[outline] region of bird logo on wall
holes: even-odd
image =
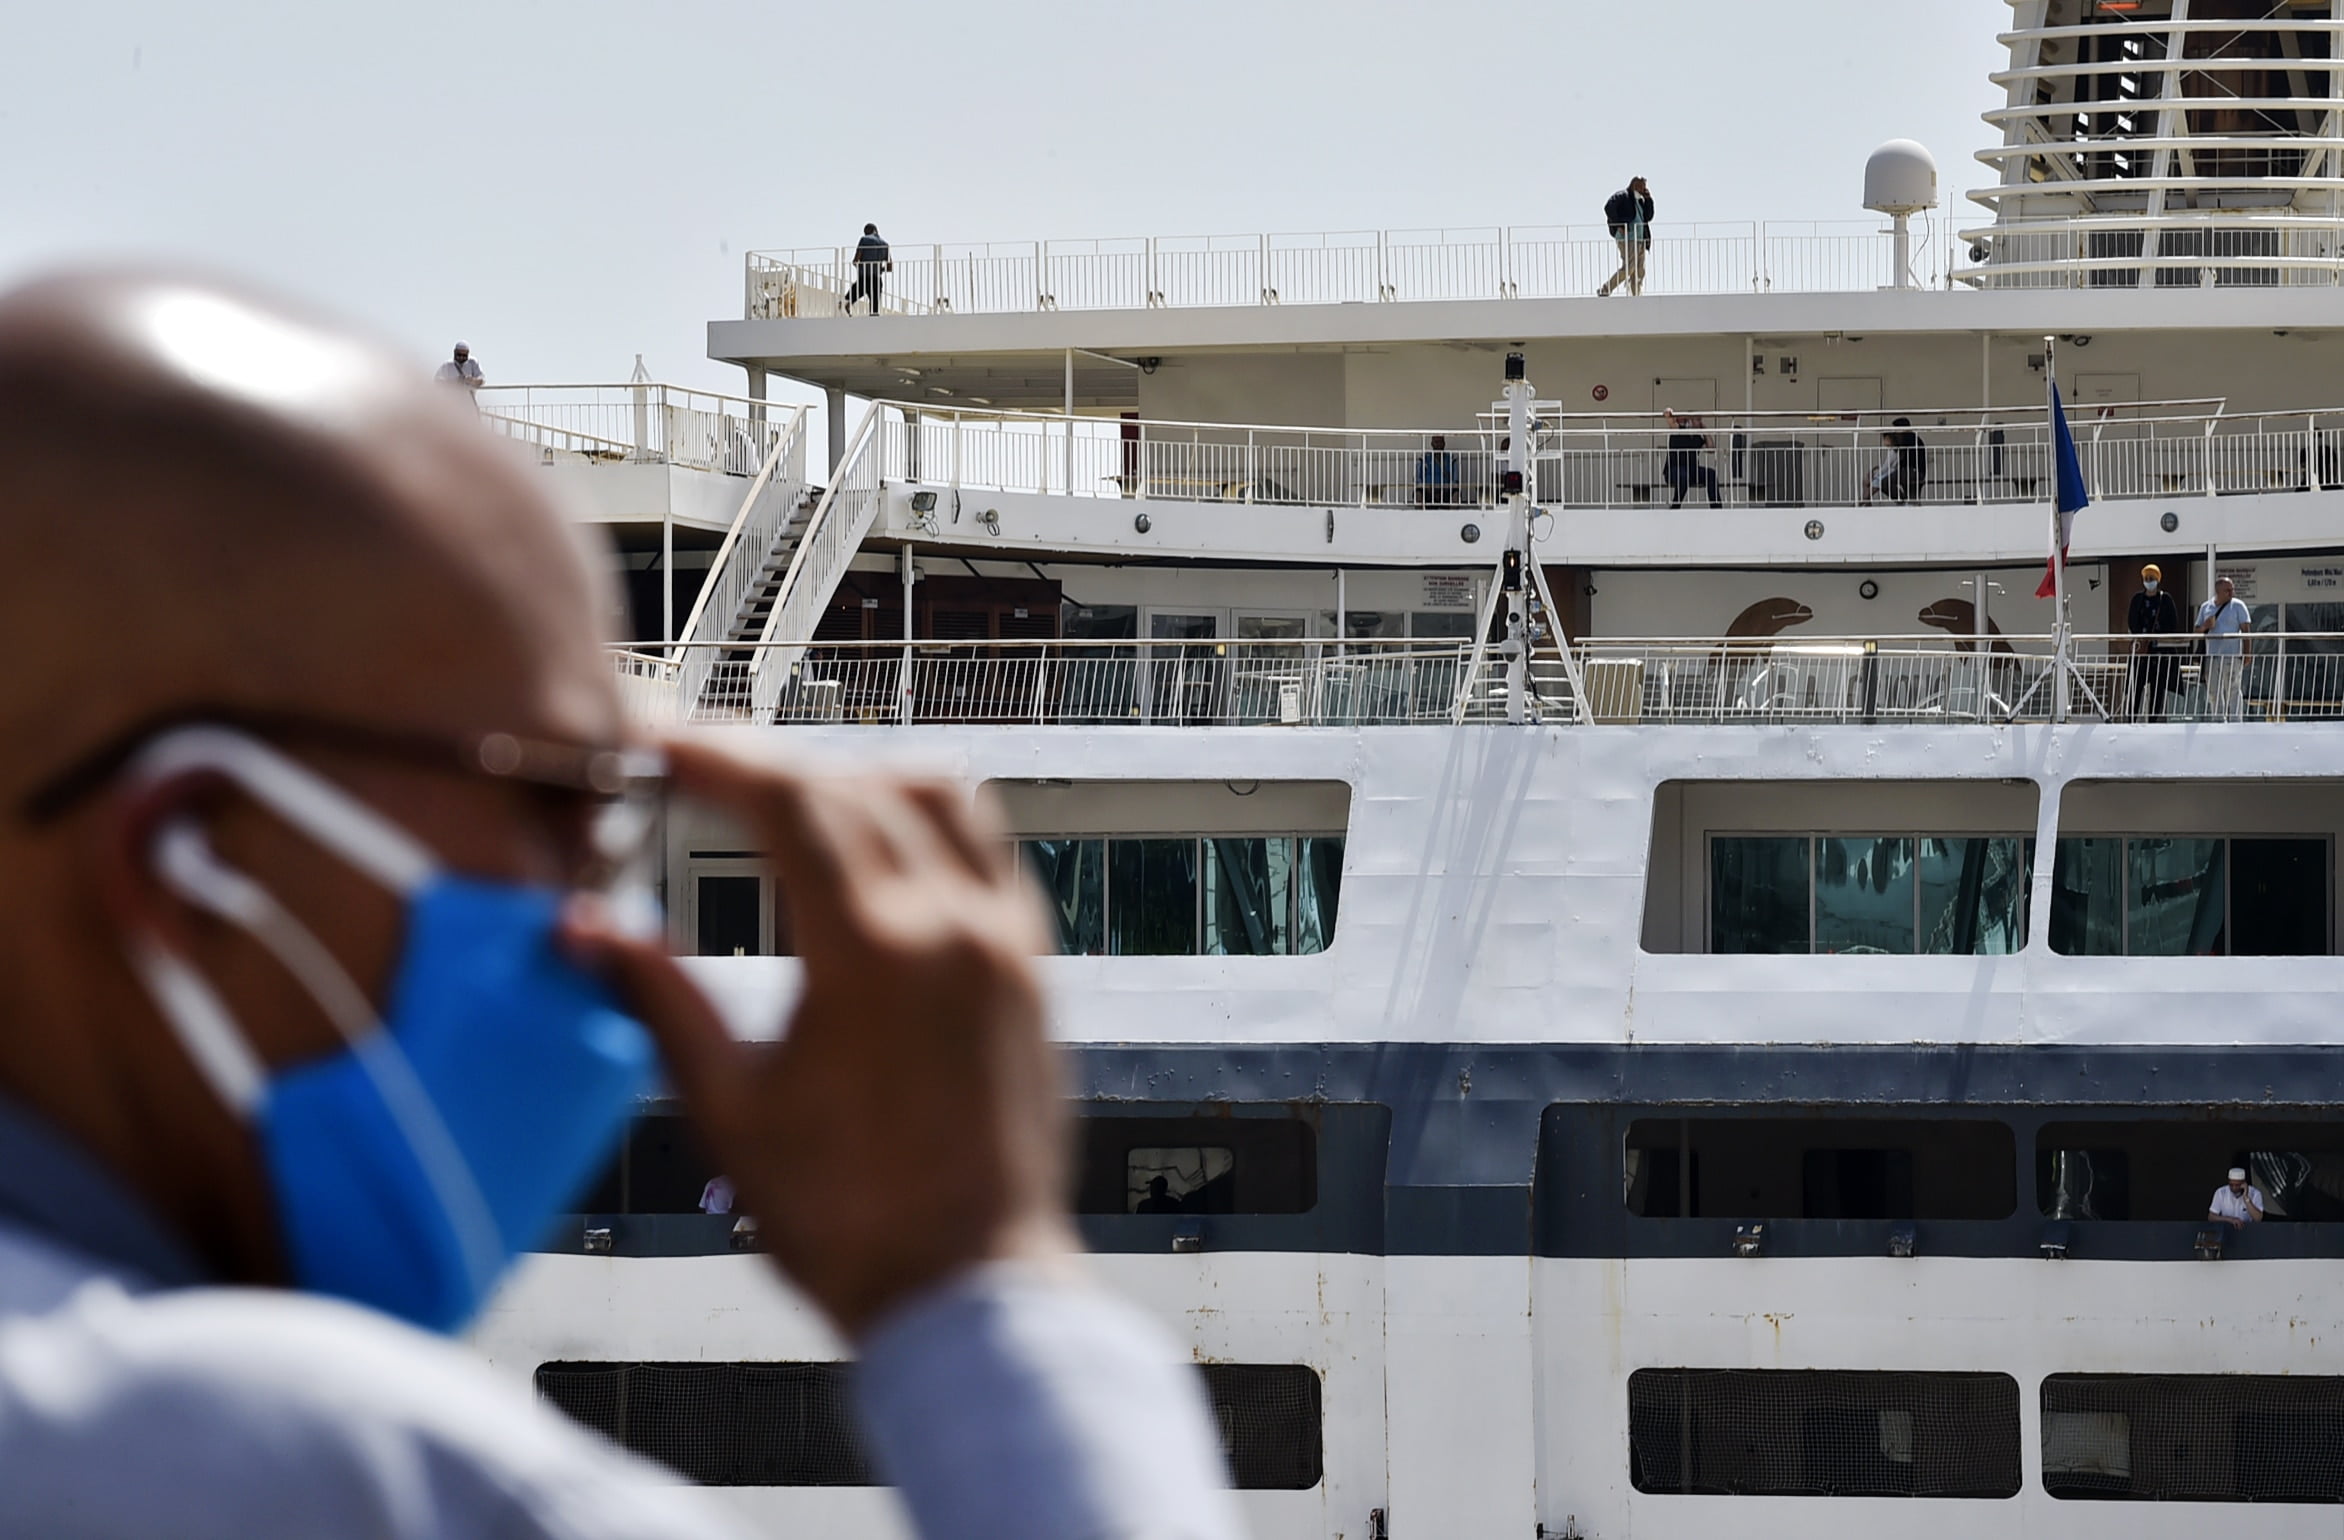
[[[1732,639],[1761,639],[1777,635],[1788,628],[1805,624],[1813,619],[1813,611],[1804,604],[1786,597],[1770,597],[1751,604],[1741,611],[1726,629],[1725,636]]]
[[[1955,638],[1961,652],[1976,651],[1976,609],[1972,600],[1948,597],[1935,600],[1917,613],[1921,623],[1946,632]],[[1993,640],[1989,650],[1997,654],[2012,654],[2014,650],[2002,637],[2000,625],[1988,617],[1988,633]]]

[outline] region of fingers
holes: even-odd
[[[711,1001],[668,954],[662,938],[644,939],[620,932],[595,900],[574,901],[563,914],[559,939],[572,956],[606,980],[651,1033],[659,1047],[670,1079],[719,1143],[741,1123],[742,1065],[750,1050],[734,1040]]]

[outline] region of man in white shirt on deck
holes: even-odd
[[[2237,721],[2243,717],[2243,667],[2252,620],[2246,605],[2235,597],[2233,580],[2223,576],[2216,581],[2215,595],[2200,606],[2194,630],[2205,636],[2205,682],[2208,714],[2218,720]]]
[[[441,364],[435,372],[435,382],[461,386],[469,393],[476,392],[485,382],[481,366],[472,358],[468,343],[460,340],[454,344],[451,359]]]
[[[2244,1168],[2234,1167],[2228,1171],[2226,1184],[2215,1191],[2209,1205],[2208,1218],[2238,1228],[2265,1219],[2265,1199],[2260,1189],[2249,1185],[2248,1174]]]

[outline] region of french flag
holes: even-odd
[[[2075,513],[2088,505],[2089,500],[2076,448],[2055,380],[2051,386],[2051,409],[2055,478],[2056,554],[2047,561],[2046,573],[2035,593],[2037,598],[2052,598],[2061,590],[2060,571],[2066,562]]]

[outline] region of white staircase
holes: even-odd
[[[807,408],[799,407],[777,429],[770,448],[748,490],[677,640],[678,704],[689,720],[721,719],[747,715],[751,646],[763,636],[805,529],[810,525],[816,502],[805,476]]]
[[[790,538],[786,564],[761,588],[763,623],[755,639],[761,644],[743,659],[749,719],[767,723],[787,691],[818,621],[880,512],[889,449],[901,450],[902,418],[882,403],[872,403],[829,485]]]

